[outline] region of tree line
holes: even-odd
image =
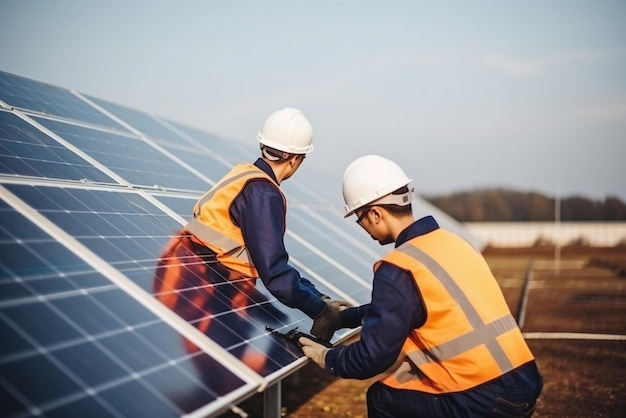
[[[493,188],[461,192],[446,195],[432,196],[421,196],[426,200],[457,220],[463,222],[497,222],[528,221],[555,221],[555,198],[546,196],[535,192],[521,192],[513,190],[500,188]],[[608,197],[603,200],[594,200],[578,196],[560,198],[560,221],[626,221],[626,204],[616,197]]]

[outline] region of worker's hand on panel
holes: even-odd
[[[336,300],[330,300],[326,301],[326,305],[322,311],[314,320],[313,326],[310,331],[316,337],[323,341],[328,342],[331,338],[336,330],[342,327],[341,322],[341,311],[352,305],[346,301]]]
[[[306,356],[312,360],[322,368],[325,369],[325,359],[328,348],[309,339],[305,337],[300,337],[298,341],[301,345],[301,349]]]

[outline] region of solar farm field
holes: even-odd
[[[532,278],[530,283],[523,328],[544,377],[544,388],[535,417],[620,417],[626,404],[623,394],[626,384],[623,371],[626,367],[626,247],[605,248],[575,247],[561,249],[560,263],[555,261],[555,248],[546,248],[486,250],[486,256],[514,312],[519,305],[519,280],[524,268],[532,261]]]
[[[534,417],[611,417],[622,416],[626,405],[623,395],[626,385],[624,374],[626,367],[626,247],[605,248],[577,247],[562,248],[556,263],[554,247],[513,249],[507,248],[488,248],[484,253],[516,318],[523,321],[522,327],[544,377],[544,389]],[[282,387],[283,416],[295,418],[332,416],[355,417],[366,417],[365,393],[371,381],[344,380],[326,376],[316,365],[310,364],[285,380]],[[258,396],[239,406],[252,417],[262,416],[262,397]],[[531,270],[524,312],[520,312],[526,275],[531,265]]]

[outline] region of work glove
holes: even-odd
[[[301,345],[301,349],[306,356],[312,360],[322,368],[325,369],[325,358],[329,348],[328,348],[305,337],[300,337],[298,341]]]
[[[310,332],[322,341],[329,342],[334,333],[334,331],[342,327],[340,312],[348,307],[352,306],[349,302],[338,300],[328,300],[322,311],[314,320],[314,322]]]

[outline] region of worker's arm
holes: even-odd
[[[311,318],[317,317],[323,310],[326,305],[319,292],[311,282],[301,277],[298,271],[288,263],[289,257],[284,245],[285,215],[284,201],[281,195],[269,181],[263,180],[256,180],[248,183],[234,202],[231,208],[231,215],[234,221],[242,230],[243,236],[250,256],[266,288],[283,304],[299,309]]]
[[[341,311],[341,328],[355,328],[361,326],[364,318],[367,313],[368,307],[369,309],[369,304],[364,304],[364,305],[352,307],[348,307],[347,309]]]
[[[385,371],[396,362],[402,347],[410,331],[423,325],[426,313],[418,290],[410,274],[387,263],[382,263],[376,273],[373,283],[372,300],[367,310],[362,329],[360,340],[351,345],[337,347],[322,353],[314,352],[318,360],[323,359],[327,373],[347,378],[366,379]]]

